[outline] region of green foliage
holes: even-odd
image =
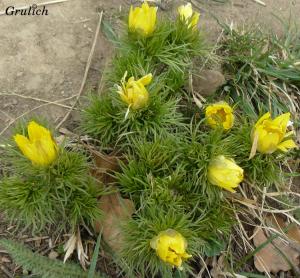
[[[197,231],[197,226],[195,222],[190,219],[189,215],[183,213],[172,209],[165,210],[161,207],[147,206],[130,220],[130,221],[124,225],[123,230],[125,238],[123,247],[122,256],[128,265],[130,270],[129,277],[134,277],[136,272],[142,277],[146,277],[148,273],[152,277],[159,274],[163,277],[172,277],[173,268],[172,267],[162,262],[156,254],[155,250],[150,247],[150,243],[151,239],[158,235],[159,232],[169,229],[173,229],[182,234],[186,239],[188,243],[187,252],[195,256],[201,249],[204,243],[203,239],[199,236],[201,233]],[[185,262],[183,265],[185,273],[190,267]]]
[[[226,140],[227,132],[225,132],[221,129],[210,129],[209,127],[205,126],[203,121],[195,122],[193,120],[187,132],[184,144],[182,144],[182,152],[184,155],[184,163],[187,174],[188,172],[189,189],[194,192],[199,194],[201,198],[205,198],[207,203],[210,204],[219,201],[222,197],[222,191],[219,187],[210,184],[207,177],[208,169],[211,160],[218,155],[222,155],[233,158],[231,153],[228,148]]]
[[[121,173],[115,173],[122,192],[129,195],[137,201],[140,199],[141,194],[149,194],[149,191],[156,191],[154,187],[156,183],[153,179],[167,177],[164,184],[170,186],[174,179],[178,180],[180,174],[178,170],[180,169],[179,162],[180,155],[175,148],[178,144],[176,136],[169,136],[165,138],[158,136],[153,142],[140,139],[133,142],[132,147],[132,151],[126,156],[127,163],[121,162]]]
[[[172,268],[159,260],[149,244],[150,240],[160,231],[172,228],[186,236],[188,243],[193,246],[193,238],[183,229],[190,229],[194,232],[200,246],[194,248],[200,252],[212,252],[211,249],[215,248],[216,242],[222,242],[227,236],[233,223],[231,210],[223,202],[220,188],[213,187],[218,194],[217,202],[208,199],[207,195],[203,194],[202,185],[197,182],[199,178],[206,180],[202,170],[196,174],[198,164],[192,159],[202,159],[205,155],[206,149],[202,148],[196,153],[187,152],[188,146],[192,148],[190,136],[188,132],[173,134],[166,138],[157,137],[151,142],[140,139],[135,141],[126,157],[126,163],[121,163],[121,171],[116,174],[117,182],[122,193],[134,200],[138,212],[131,221],[124,226],[125,244],[122,256],[130,269],[144,276],[147,272],[152,277],[159,273],[164,277],[172,277]],[[199,131],[197,139],[206,135]],[[189,266],[184,266],[188,272]],[[211,135],[208,141],[215,136]],[[177,224],[183,220],[182,225]],[[197,184],[201,187],[196,189]],[[188,158],[192,160],[187,163]],[[199,145],[204,143],[199,141]]]
[[[89,134],[100,141],[103,147],[111,146],[113,147],[117,145],[121,148],[131,143],[134,138],[141,136],[149,140],[157,134],[161,134],[165,135],[179,128],[183,119],[181,115],[177,110],[178,104],[176,99],[165,99],[164,92],[160,91],[159,85],[153,84],[152,89],[149,85],[149,94],[150,98],[148,106],[142,109],[136,110],[128,109],[128,106],[121,100],[119,95],[115,90],[104,96],[92,96],[90,100],[90,105],[85,110],[83,114],[83,119],[81,125],[83,132]]]
[[[132,272],[128,274],[131,278],[136,272],[143,277],[154,277],[159,274],[163,277],[173,277],[174,270],[170,265],[163,263],[150,246],[150,240],[160,232],[169,229],[173,229],[182,234],[186,239],[188,243],[187,252],[193,255],[193,259],[197,261],[197,255],[209,249],[213,242],[219,242],[222,234],[226,239],[232,223],[226,214],[227,219],[221,218],[227,209],[223,207],[223,212],[217,211],[213,208],[209,211],[204,212],[196,217],[189,212],[185,212],[183,207],[164,206],[148,204],[142,207],[133,218],[123,226],[124,240],[124,245],[122,249],[122,256]],[[192,266],[187,263],[192,263],[192,258],[183,264],[183,274],[190,272]]]
[[[95,271],[98,258],[99,254],[100,244],[102,235],[100,232],[97,238],[96,246],[95,246],[93,255],[90,266],[88,273],[88,277],[86,278],[94,278],[95,276]]]
[[[43,278],[86,278],[89,276],[77,265],[68,263],[64,263],[55,259],[50,259],[48,258],[33,252],[22,244],[17,243],[11,240],[1,239],[0,244],[10,255],[17,264],[23,267],[23,269],[32,271],[37,276]],[[101,278],[100,274],[95,274],[92,278]]]
[[[279,114],[288,110],[293,111],[300,108],[296,101],[292,99],[290,93],[296,90],[294,86],[299,86],[300,82],[300,70],[297,64],[300,57],[300,41],[297,35],[297,30],[290,28],[286,29],[283,37],[277,37],[275,34],[267,33],[256,26],[240,29],[232,29],[229,25],[221,24],[225,31],[225,36],[220,49],[221,53],[225,58],[223,67],[225,72],[231,77],[224,88],[224,93],[230,95],[236,102],[240,102],[242,106],[252,104],[252,110],[258,113],[261,107],[265,110],[272,111]]]
[[[125,71],[128,71],[129,76],[137,76],[141,72],[143,68],[146,73],[153,73],[166,79],[163,83],[170,89],[169,93],[178,96],[182,95],[180,88],[186,83],[187,78],[187,74],[192,65],[192,60],[197,57],[201,59],[205,58],[209,52],[209,48],[199,30],[195,29],[189,28],[178,19],[174,21],[160,18],[158,21],[155,32],[146,38],[138,34],[125,31],[119,39],[113,29],[108,27],[107,22],[104,29],[108,37],[113,39],[114,44],[118,47],[118,52],[112,62],[113,68],[106,78],[110,81],[117,82],[123,77]]]
[[[89,167],[86,156],[79,152],[74,152],[61,147],[57,158],[52,164],[47,167],[41,167],[35,166],[17,150],[16,146],[13,146],[8,149],[6,156],[10,166],[10,170],[0,182],[0,207],[5,210],[5,214],[10,220],[15,222],[19,225],[25,225],[26,228],[31,228],[33,232],[41,231],[55,224],[57,232],[68,229],[75,229],[78,224],[92,224],[95,219],[99,217],[100,212],[97,206],[97,198],[101,193],[102,189],[97,186],[93,178],[89,174]]]

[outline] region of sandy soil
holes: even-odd
[[[7,134],[7,128],[17,118],[23,115],[37,114],[45,117],[56,123],[62,119],[69,108],[48,103],[60,100],[60,104],[68,106],[72,105],[79,90],[85,67],[93,40],[99,16],[99,11],[103,9],[106,17],[116,17],[120,10],[127,10],[131,1],[111,0],[70,0],[65,2],[47,6],[49,15],[45,16],[10,16],[4,15],[0,16],[0,28],[1,32],[0,51],[0,135]],[[218,35],[220,30],[213,16],[229,23],[260,22],[268,28],[272,28],[280,32],[279,23],[271,14],[274,13],[282,18],[288,19],[291,11],[294,16],[300,16],[300,0],[265,0],[266,8],[250,0],[230,0],[225,4],[217,4],[213,1],[205,0],[191,1],[201,11],[201,27],[207,31],[212,42]],[[111,45],[105,40],[104,36],[100,34],[86,84],[85,92],[96,88],[104,68],[111,54]],[[20,0],[0,0],[0,11],[4,11],[8,5],[23,6],[27,4],[40,3],[44,1]],[[162,0],[160,13],[173,12],[182,1],[178,0]]]

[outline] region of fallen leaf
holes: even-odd
[[[289,229],[287,234],[289,238],[295,241],[300,244],[300,230],[299,226],[294,226]]]
[[[279,215],[270,215],[266,217],[266,223],[268,226],[272,226],[276,228],[276,229],[280,231],[286,228],[288,224],[288,223],[285,222],[284,218]],[[300,244],[300,227],[296,225],[292,225],[288,230],[286,233],[287,237],[291,240],[295,241],[298,244]]]
[[[71,236],[64,246],[64,251],[66,252],[64,258],[64,264],[68,259],[71,255],[72,255],[76,248],[78,259],[79,261],[84,270],[86,270],[86,266],[88,257],[85,253],[84,250],[82,243],[80,232],[79,228],[78,228],[77,232],[71,235]]]
[[[293,267],[287,262],[286,258],[287,258],[292,265],[297,266],[299,265],[300,253],[294,248],[285,240],[280,237],[278,237],[264,247],[255,254],[254,259],[254,264],[257,270],[261,272],[271,272],[275,274],[281,271],[288,271]],[[271,216],[266,217],[265,221],[268,226],[282,232],[282,231],[287,225],[282,217],[278,216]],[[259,227],[254,228],[254,235],[253,240],[255,247],[259,247],[259,246],[267,241],[271,234]],[[283,256],[280,252],[282,252],[286,257]],[[293,230],[292,235],[296,232]],[[287,236],[290,237],[290,236],[287,232]]]
[[[64,246],[64,251],[66,252],[64,258],[64,264],[72,254],[74,251],[76,247],[76,245],[77,239],[76,234],[72,234],[72,235],[69,239]]]
[[[119,170],[119,166],[118,157],[113,155],[107,155],[95,150],[90,150],[94,161],[94,166],[91,170],[91,174],[99,180],[105,184],[113,182],[114,180],[111,174],[116,171]]]
[[[120,224],[130,218],[134,211],[134,205],[132,201],[128,199],[123,199],[118,192],[111,194],[100,197],[102,198],[99,201],[99,208],[103,211],[103,215],[101,219],[95,222],[95,231],[98,233],[102,231],[103,237],[104,239],[115,252],[119,252],[122,246],[123,238],[121,229]]]
[[[78,227],[77,238],[77,246],[76,246],[78,258],[79,261],[84,270],[86,270],[86,265],[88,261],[88,256],[85,254],[84,249],[82,243],[80,232],[79,228]]]

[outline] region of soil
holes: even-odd
[[[48,16],[14,16],[0,15],[0,139],[6,137],[16,120],[24,116],[38,115],[46,118],[55,125],[61,121],[74,103],[80,87],[88,57],[92,46],[97,25],[99,21],[99,11],[103,10],[105,19],[109,19],[116,26],[120,20],[120,15],[128,10],[129,5],[140,1],[120,0],[69,0],[47,6]],[[291,17],[300,18],[300,0],[263,0],[267,6],[263,6],[252,0],[224,0],[225,3],[219,3],[215,0],[193,0],[194,8],[200,10],[201,16],[201,28],[207,33],[210,41],[215,43],[220,33],[221,29],[216,20],[240,26],[244,24],[254,24],[258,23],[265,28],[275,30],[280,36],[282,29],[279,20],[275,18],[274,13],[286,22]],[[98,88],[101,77],[112,53],[112,46],[100,31],[83,95]],[[0,14],[9,6],[21,7],[25,5],[42,3],[46,0],[0,0]],[[161,0],[159,12],[174,14],[178,5],[184,2],[179,0]],[[69,119],[63,124],[67,126],[78,119],[78,113],[74,111]],[[0,236],[7,231],[5,226],[0,225]]]

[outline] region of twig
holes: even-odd
[[[4,275],[5,273],[7,277],[12,278],[14,277],[12,273],[10,273],[8,269],[4,266],[2,265],[0,269],[4,272]]]
[[[50,237],[48,236],[43,236],[39,237],[25,239],[24,243],[25,242],[28,243],[26,242],[38,241],[42,240],[47,239]]]
[[[208,277],[211,278],[211,276],[207,265],[205,261],[201,255],[199,254],[200,259],[202,262],[204,266],[206,271],[207,271]],[[198,275],[197,276],[198,278]]]
[[[0,135],[0,136],[11,126],[19,119],[32,112],[42,107],[44,107],[53,103],[45,103],[43,104],[42,104],[38,106],[37,106],[30,110],[25,112],[11,121],[5,128],[1,130]],[[58,103],[72,98],[76,96],[72,96],[67,98],[66,98],[55,101],[54,103]]]
[[[54,101],[50,101],[38,98],[35,97],[22,95],[14,93],[0,93],[0,96],[16,96],[24,99],[28,99],[37,101],[46,103],[55,105],[65,108],[71,108],[71,106],[63,104],[58,103]],[[74,95],[73,97],[75,97]]]
[[[54,1],[50,1],[39,3],[34,3],[34,5],[38,6],[36,7],[43,6],[57,4],[64,2],[70,1],[68,0],[56,0]],[[20,7],[15,8],[17,9],[26,10],[30,8],[33,4],[24,6]],[[2,11],[1,13],[0,11],[0,16],[6,14],[6,11]]]
[[[252,0],[255,2],[263,6],[267,6],[266,5],[263,1],[259,0]]]
[[[102,23],[103,11],[101,11],[101,12],[99,15],[99,19],[92,46],[87,62],[86,66],[85,71],[79,92],[77,95],[75,102],[65,116],[59,123],[56,127],[56,129],[59,129],[62,125],[68,118],[76,105],[77,105],[79,98],[80,98],[84,88],[89,70],[94,52],[96,44],[100,29],[101,23]]]

